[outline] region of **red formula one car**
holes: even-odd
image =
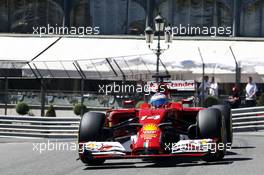
[[[103,164],[106,159],[110,159],[151,158],[184,156],[189,157],[200,157],[207,161],[217,161],[223,159],[226,150],[231,148],[232,140],[232,121],[230,115],[230,109],[222,105],[216,105],[209,108],[191,107],[183,107],[181,103],[171,102],[158,108],[154,108],[148,103],[142,104],[139,109],[134,108],[110,110],[105,113],[90,112],[85,113],[81,120],[79,128],[79,157],[82,162],[89,165],[98,165]]]

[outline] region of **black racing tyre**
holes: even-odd
[[[217,161],[222,160],[225,154],[226,149],[224,145],[224,148],[218,149],[218,144],[222,144],[226,145],[226,132],[224,118],[219,110],[215,108],[209,108],[204,110],[199,111],[197,118],[197,122],[199,137],[201,139],[211,138],[212,139],[216,138],[219,140],[218,141],[215,146],[217,147],[214,152],[209,152],[205,157],[204,155],[203,160],[208,161]]]
[[[102,135],[102,129],[104,125],[105,119],[105,114],[101,113],[91,112],[86,112],[82,117],[81,121],[80,121],[78,137],[78,142],[79,144],[84,142],[95,141],[103,141]],[[80,160],[84,163],[90,165],[99,165],[103,164],[105,160],[103,159],[93,159],[90,153],[86,150],[83,150],[85,151],[81,154],[79,154]]]
[[[224,114],[226,128],[227,142],[228,143],[232,144],[233,140],[233,132],[232,123],[231,108],[225,105],[213,105],[212,108],[215,108],[220,110],[222,114],[223,116]]]

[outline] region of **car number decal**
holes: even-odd
[[[160,118],[160,115],[156,115],[154,116],[142,116],[141,119],[142,121],[146,119],[150,119],[157,120]]]

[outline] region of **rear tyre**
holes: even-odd
[[[78,140],[79,145],[82,146],[82,143],[92,141],[102,141],[104,140],[102,132],[102,129],[104,125],[105,119],[105,114],[101,113],[91,112],[86,112],[82,117],[79,127]],[[94,159],[89,151],[82,148],[84,150],[83,153],[79,153],[80,160],[84,163],[90,165],[100,165],[104,163],[106,161],[103,159]]]
[[[213,108],[209,108],[204,110],[199,111],[197,118],[197,122],[199,137],[202,139],[210,138],[213,139],[217,139],[217,141],[214,149],[205,156],[204,155],[203,160],[208,161],[217,161],[222,160],[225,154],[226,136],[226,132],[224,118],[221,113],[220,110]],[[219,146],[219,145],[221,144],[222,145],[221,150]]]
[[[231,111],[230,107],[223,105],[215,105],[211,107],[214,108],[215,108],[220,110],[222,114],[223,116],[224,114],[226,128],[227,142],[227,143],[232,144],[233,140],[233,133],[232,122]]]

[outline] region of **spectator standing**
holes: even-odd
[[[215,80],[215,77],[211,77],[211,80],[209,90],[209,95],[211,96],[218,97],[218,84]]]
[[[204,92],[204,101],[206,99],[209,93],[210,83],[208,82],[209,78],[208,76],[204,76],[204,82],[201,83],[198,89],[200,92],[200,100],[203,94],[203,90]]]
[[[246,93],[246,107],[252,107],[256,106],[256,94],[258,90],[258,89],[256,85],[253,81],[252,77],[248,77],[248,82],[245,89]]]
[[[229,104],[232,109],[239,108],[241,103],[240,92],[238,87],[236,86],[238,85],[234,85],[232,88],[232,94],[233,95],[229,96],[228,101]]]

